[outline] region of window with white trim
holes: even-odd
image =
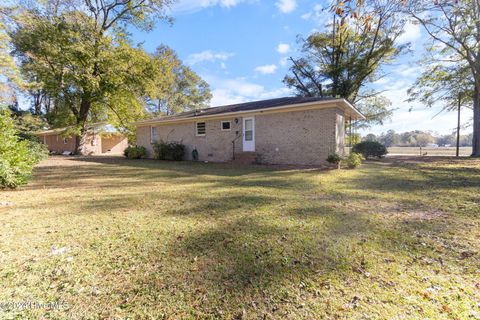
[[[68,142],[68,138],[64,138],[63,141],[64,144],[67,144]]]
[[[205,136],[206,132],[206,123],[204,122],[196,122],[196,136]]]
[[[231,129],[231,121],[222,121],[221,124],[221,130],[224,131],[230,131]]]
[[[155,142],[158,141],[158,134],[157,127],[151,126],[151,142]]]

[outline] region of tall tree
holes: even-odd
[[[207,107],[208,103],[212,97],[208,83],[207,83],[190,68],[182,63],[175,52],[167,46],[159,46],[153,56],[158,67],[161,71],[162,77],[157,78],[154,96],[149,105],[151,110],[158,115],[170,115],[185,111],[195,110]]]
[[[394,1],[378,0],[371,0],[368,5],[359,6],[358,11],[347,16],[338,7],[334,7],[334,18],[329,31],[317,32],[302,40],[302,57],[298,59],[290,59],[293,65],[290,69],[291,73],[284,78],[284,83],[288,86],[295,89],[299,95],[310,96],[326,96],[343,97],[355,103],[363,111],[368,115],[367,123],[380,123],[391,115],[388,99],[379,96],[379,92],[365,89],[367,84],[372,82],[382,76],[382,66],[391,62],[408,48],[408,44],[398,45],[394,42],[401,35],[405,21],[397,16],[400,4]]]
[[[461,71],[462,66],[466,66],[470,74],[468,78],[473,80],[473,149],[472,156],[480,156],[480,48],[480,0],[459,0],[455,1],[443,0],[429,1],[431,0],[420,0],[416,1],[410,1],[405,9],[423,28],[434,42],[435,44],[443,46],[442,53],[448,59],[453,56],[461,59],[457,62]]]
[[[8,18],[11,13],[11,9],[0,6],[0,73],[3,77],[0,77],[0,104],[8,104],[14,102],[12,101],[14,94],[14,88],[18,86],[21,82],[17,68],[13,58],[10,54],[10,37],[8,33],[7,22]]]
[[[424,69],[420,75],[408,91],[409,97],[409,101],[419,101],[426,106],[431,107],[441,105],[443,111],[450,111],[457,110],[459,95],[461,99],[461,105],[465,107],[471,108],[473,101],[474,89],[475,83],[468,66],[460,62],[453,63],[442,61],[440,56],[426,59],[422,64]]]
[[[148,82],[154,79],[156,73],[150,58],[142,49],[132,48],[126,36],[126,26],[131,25],[147,30],[151,29],[156,19],[168,19],[165,14],[166,7],[171,0],[104,0],[100,1],[80,0],[62,1],[46,1],[48,10],[28,10],[24,8],[23,12],[16,21],[16,28],[12,34],[17,56],[21,59],[23,72],[28,76],[31,82],[41,83],[50,98],[54,99],[56,119],[60,123],[74,124],[77,137],[77,153],[83,154],[86,137],[88,122],[103,118],[107,115],[115,115],[118,122],[124,122],[130,115],[139,113],[137,96],[150,90]]]
[[[456,141],[457,151],[457,156],[459,156],[460,135],[461,123],[461,110],[466,107],[471,109],[473,98],[475,85],[468,66],[462,63],[461,59],[449,58],[447,62],[442,59],[443,50],[435,47],[428,51],[436,53],[426,57],[423,62],[424,71],[422,73],[408,91],[409,97],[408,101],[415,101],[416,100],[429,107],[441,105],[442,109],[438,114],[445,111],[456,111],[457,115],[457,137]]]

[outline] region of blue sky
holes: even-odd
[[[171,26],[161,23],[150,33],[132,31],[135,42],[143,43],[145,49],[152,51],[160,44],[165,44],[176,50],[180,57],[210,84],[213,93],[212,106],[255,100],[287,96],[293,94],[281,83],[290,63],[285,58],[298,55],[297,35],[305,36],[315,30],[321,29],[331,16],[321,8],[326,7],[326,2],[304,0],[274,0],[270,1],[252,0],[180,0],[172,9],[172,15],[176,22]],[[406,91],[421,71],[416,62],[423,56],[423,43],[427,38],[419,26],[409,23],[400,41],[411,43],[412,53],[402,56],[394,65],[388,66],[385,70],[389,75],[373,84],[378,89],[387,91],[383,94],[391,100],[396,111],[393,118],[382,126],[376,126],[362,133],[372,132],[378,133],[392,129],[396,131],[404,131],[417,129],[433,131],[439,133],[450,133],[456,124],[456,113],[445,113],[434,117],[440,109],[427,109],[418,104],[405,103]],[[471,119],[471,112],[464,112],[464,120]]]

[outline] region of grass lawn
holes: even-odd
[[[11,202],[11,206],[0,206],[0,318],[109,319],[316,319],[480,319],[480,160],[459,160],[435,159],[424,162],[387,160],[365,164],[358,170],[339,170],[286,169],[259,167],[236,168],[222,164],[180,163],[100,158],[82,159],[51,158],[36,168],[34,178],[30,184],[15,191],[0,191],[0,202]],[[12,308],[1,303],[22,301],[59,302],[62,308],[53,310]]]
[[[456,156],[456,147],[436,147],[438,148],[430,147],[389,147],[388,150],[389,154],[400,155],[411,155],[418,156],[422,155],[429,156]],[[472,153],[472,147],[459,147],[459,156],[470,156]]]

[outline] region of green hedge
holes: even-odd
[[[147,156],[147,151],[145,147],[141,146],[128,146],[124,151],[124,156],[130,159],[137,159],[146,158]]]
[[[184,159],[185,151],[185,147],[183,144],[176,142],[172,142],[166,143],[168,142],[159,141],[161,142],[156,142],[152,143],[154,151],[154,158],[156,159],[163,160],[180,161]]]
[[[352,152],[362,154],[365,159],[370,158],[381,158],[385,156],[388,152],[386,147],[380,143],[375,141],[365,141],[355,145],[352,149]]]

